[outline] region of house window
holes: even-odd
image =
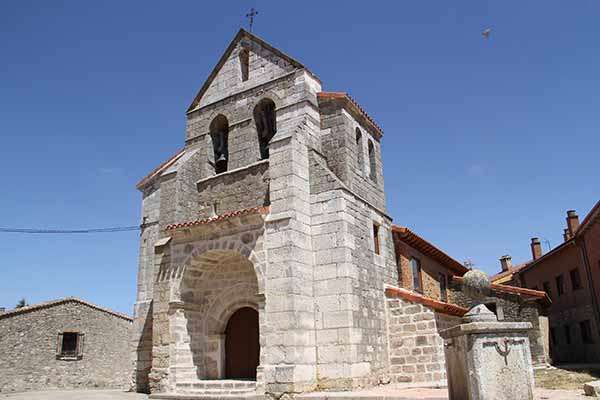
[[[565,340],[566,344],[571,344],[571,338],[570,327],[567,325],[564,326],[564,330]]]
[[[593,343],[592,337],[591,326],[590,320],[585,320],[580,322],[580,327],[582,339],[583,343],[588,344]]]
[[[77,359],[81,359],[83,355],[83,344],[84,334],[79,332],[63,332],[58,334],[57,341],[57,349],[56,354],[58,359],[64,359],[68,360]]]
[[[216,116],[211,123],[209,128],[213,146],[214,158],[214,163],[215,173],[218,174],[227,171],[228,163],[228,140],[229,126],[226,117],[220,114],[221,115]]]
[[[410,262],[411,266],[413,282],[413,289],[416,291],[421,292],[422,290],[422,286],[421,267],[420,262],[419,260],[415,258],[411,258]]]
[[[370,179],[374,182],[378,181],[377,180],[376,162],[375,155],[375,151],[373,143],[370,139],[368,142],[368,153],[369,157],[370,173]]]
[[[439,273],[440,296],[440,297],[442,301],[447,301],[447,277],[445,274]]]
[[[358,164],[359,174],[362,175],[364,170],[364,158],[363,149],[362,138],[362,134],[359,128],[356,128],[356,134],[355,138],[356,142],[357,160]]]
[[[379,225],[375,224],[373,224],[373,232],[374,246],[374,250],[375,254],[379,255],[380,253],[380,246],[379,229]]]
[[[242,49],[239,54],[240,65],[241,69],[241,75],[242,81],[247,81],[249,78],[249,51],[246,49]]]
[[[258,103],[254,109],[253,114],[258,136],[260,157],[262,159],[269,159],[269,143],[276,133],[277,129],[276,124],[275,104],[271,99],[265,98]]]
[[[551,291],[549,282],[543,282],[543,289],[547,294],[550,298],[551,296]]]
[[[557,295],[560,296],[564,294],[564,278],[562,274],[555,278],[555,281],[557,289]]]
[[[570,277],[572,285],[572,289],[575,290],[581,289],[581,281],[578,269],[576,268],[570,271]]]

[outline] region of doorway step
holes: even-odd
[[[219,399],[238,400],[243,400],[256,399],[256,381],[234,380],[195,380],[188,382],[178,382],[174,393],[159,393],[150,395],[148,399],[173,400],[214,400]]]

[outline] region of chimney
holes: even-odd
[[[571,240],[571,236],[568,228],[565,228],[563,232],[563,237],[565,242],[569,240],[570,238]]]
[[[499,259],[501,264],[502,271],[504,272],[510,270],[512,267],[511,255],[504,255]]]
[[[536,237],[537,238],[531,238],[531,246],[532,256],[533,260],[536,260],[542,256],[542,249],[540,239]]]
[[[567,211],[567,215],[566,222],[567,220],[567,225],[570,235],[570,237],[573,237],[576,231],[579,226],[579,218],[575,210],[569,210]]]

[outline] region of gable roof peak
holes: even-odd
[[[256,43],[262,47],[265,48],[283,59],[296,68],[305,70],[320,83],[321,83],[320,79],[313,73],[309,70],[301,63],[285,53],[270,44],[253,33],[249,32],[242,28],[240,28],[213,69],[188,108],[187,113],[189,113],[197,109],[201,99],[235,48],[243,39]]]

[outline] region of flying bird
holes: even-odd
[[[491,32],[491,28],[486,28],[482,33],[482,35],[485,39],[489,39]]]

